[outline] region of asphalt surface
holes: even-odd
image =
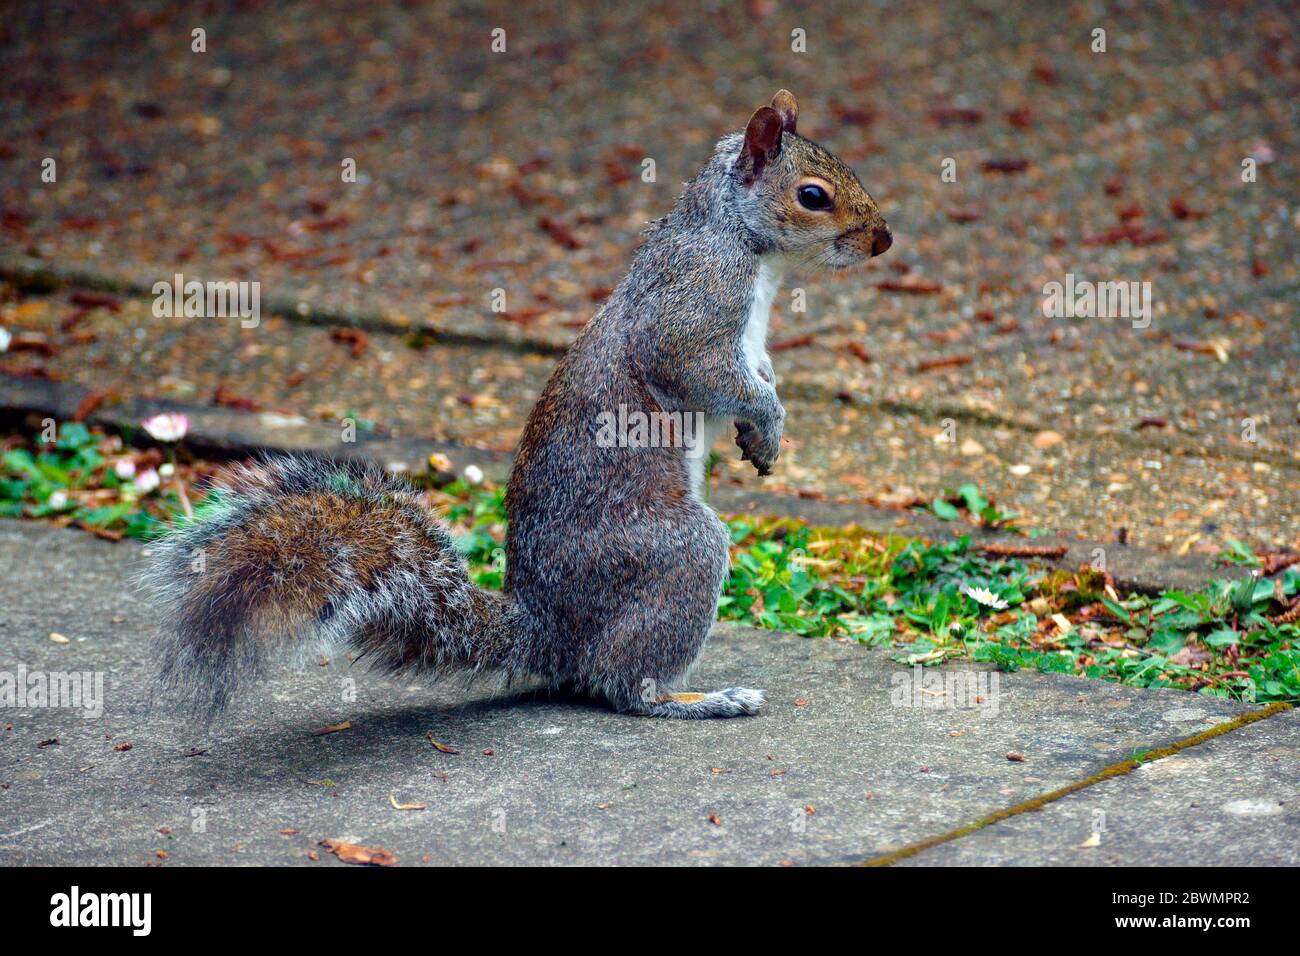
[[[807,295],[806,313],[781,295],[772,331],[790,439],[769,487],[890,502],[932,497],[969,479],[1031,526],[1211,555],[1233,537],[1261,546],[1300,545],[1300,434],[1294,373],[1300,362],[1295,101],[1300,88],[1294,5],[1163,3],[1112,11],[1047,2],[1003,6],[829,3],[810,9],[757,0],[738,18],[706,5],[663,2],[653,12],[601,4],[251,4],[220,11],[199,3],[17,4],[4,24],[0,60],[10,94],[0,105],[0,266],[10,277],[59,276],[145,293],[118,313],[95,308],[62,330],[80,305],[10,288],[0,324],[51,346],[0,356],[0,379],[47,374],[127,397],[255,403],[267,410],[333,422],[350,411],[396,433],[508,451],[552,361],[624,271],[644,221],[664,214],[714,142],[784,85],[801,98],[800,128],[854,164],[895,231],[891,253],[856,273],[789,277]],[[246,331],[233,320],[154,319],[148,290],[174,275],[261,283],[264,323]],[[1151,282],[1152,324],[1139,330],[1126,318],[1052,318],[1043,313],[1044,286],[1067,279]],[[330,338],[338,324],[368,329],[367,346]],[[732,454],[721,481],[755,482]],[[39,180],[42,159],[56,160],[57,182]],[[807,52],[791,50],[791,30],[807,30]],[[195,26],[206,29],[206,53],[191,52]],[[490,311],[492,290],[505,291],[508,312]],[[341,163],[356,159],[357,182],[342,182]],[[1107,52],[1092,52],[1093,30],[1106,29]],[[506,30],[506,52],[490,50],[495,28]],[[941,177],[943,159],[955,159],[956,182]],[[643,159],[656,161],[655,181],[642,181]],[[1255,163],[1255,182],[1241,181],[1243,159]]]
[[[913,674],[882,651],[724,626],[717,630],[693,680],[700,689],[741,684],[768,689],[769,709],[754,719],[695,723],[645,720],[525,693],[495,698],[484,688],[392,682],[335,660],[301,669],[286,664],[232,713],[205,728],[147,708],[152,614],[128,584],[143,549],[41,524],[0,521],[0,560],[7,569],[0,629],[0,674],[89,672],[103,676],[102,712],[92,720],[73,707],[15,706],[0,714],[0,864],[236,864],[343,865],[319,843],[335,839],[391,852],[399,865],[513,863],[801,864],[862,862],[1085,778],[1138,752],[1185,738],[1248,710],[1245,706],[1178,691],[1140,691],[1064,676],[944,668],[929,674],[984,680],[948,692],[912,683]],[[912,862],[958,858],[963,862],[1300,863],[1295,769],[1300,725],[1284,713],[1181,752],[1179,773],[1160,762],[1123,781],[1101,785],[1011,824],[921,853]],[[1106,820],[1101,847],[1081,848],[1080,819],[1100,807]]]

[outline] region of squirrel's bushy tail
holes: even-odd
[[[261,674],[266,659],[283,649],[312,650],[326,643],[352,651],[356,658],[395,672],[499,669],[510,675],[521,615],[511,599],[474,586],[447,530],[425,508],[418,493],[374,465],[306,457],[276,457],[235,468],[220,476],[196,517],[154,543],[144,582],[162,612],[159,682],[163,693],[180,698],[191,710],[210,716],[222,710],[241,687]]]

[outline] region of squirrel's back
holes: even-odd
[[[390,671],[512,669],[518,613],[510,599],[475,587],[447,531],[425,508],[418,493],[372,464],[307,457],[278,457],[234,468],[219,477],[197,516],[156,543],[144,579],[162,613],[160,672],[161,687],[201,714],[220,711],[243,684],[259,675],[268,656],[283,649],[305,651],[332,645]]]

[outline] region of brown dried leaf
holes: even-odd
[[[343,722],[325,726],[315,731],[314,735],[319,736],[331,734],[351,729],[352,725],[350,721],[341,721]]]
[[[983,171],[1000,173],[1006,175],[1018,174],[1027,170],[1030,164],[1027,159],[993,159],[985,161],[982,165]]]
[[[952,356],[921,360],[916,367],[916,372],[920,373],[938,369],[957,367],[963,366],[973,361],[973,355],[956,355]]]
[[[880,290],[918,295],[923,294],[935,294],[942,291],[942,284],[927,280],[915,275],[910,275],[902,280],[884,280],[876,285]]]
[[[383,848],[367,847],[338,840],[326,839],[320,841],[319,845],[331,852],[343,862],[360,865],[393,866],[397,864],[397,857],[391,852]]]

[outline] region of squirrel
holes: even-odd
[[[629,271],[560,359],[526,422],[507,488],[507,562],[503,593],[476,587],[447,529],[424,508],[420,494],[373,464],[305,456],[265,457],[218,476],[203,512],[158,541],[144,579],[161,610],[158,686],[209,718],[222,710],[279,649],[311,650],[321,639],[393,673],[494,673],[505,687],[515,680],[540,680],[554,691],[602,700],[623,713],[673,718],[712,718],[757,714],[766,691],[737,687],[703,693],[685,692],[683,685],[713,625],[729,562],[729,531],[702,497],[705,457],[716,439],[734,422],[736,445],[761,476],[769,473],[780,452],[785,416],[765,342],[771,305],[787,266],[844,269],[886,252],[893,241],[889,228],[852,169],[797,131],[798,105],[783,89],[738,132],[725,136],[667,216],[650,224]],[[665,417],[670,423],[657,443],[598,440],[598,421],[616,408]],[[688,419],[701,424],[692,440],[681,425]]]

